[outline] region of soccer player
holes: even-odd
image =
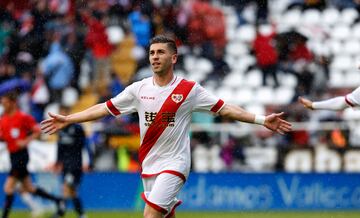
[[[14,198],[14,193],[16,189],[17,182],[21,183],[23,191],[48,199],[55,202],[57,206],[57,214],[62,215],[64,210],[63,206],[63,202],[61,198],[52,195],[38,187],[34,187],[32,183],[31,178],[27,169],[27,164],[29,160],[29,156],[27,146],[31,140],[38,138],[40,134],[40,129],[33,117],[20,111],[17,106],[17,93],[12,91],[1,96],[1,101],[4,111],[3,115],[0,118],[0,138],[7,144],[7,148],[10,154],[11,166],[10,172],[4,184],[5,200],[3,208],[2,218],[6,218],[9,216]]]
[[[314,102],[310,100],[303,97],[299,97],[299,102],[305,106],[303,107],[313,110],[317,110],[321,109],[326,110],[331,110],[338,111],[343,110],[348,107],[351,107],[360,106],[360,87],[358,87],[350,93],[344,96],[339,96],[325,100],[321,101],[316,101]]]
[[[177,48],[173,39],[160,35],[155,37],[150,41],[149,59],[153,73],[153,76],[131,84],[120,94],[104,103],[97,104],[83,111],[65,116],[50,113],[50,118],[41,122],[41,128],[45,133],[52,134],[70,124],[94,120],[109,115],[117,116],[137,112],[139,116],[139,120],[141,139],[141,145],[139,149],[139,161],[142,169],[141,176],[143,181],[144,191],[142,197],[145,202],[144,217],[148,218],[175,217],[175,209],[181,202],[176,197],[189,175],[191,158],[189,134],[192,112],[197,111],[211,112],[235,120],[263,125],[270,130],[283,134],[291,130],[291,124],[280,118],[283,113],[272,114],[267,116],[251,114],[240,107],[224,103],[224,101],[210,94],[196,82],[188,81],[173,74],[173,67],[177,60]]]
[[[65,200],[72,200],[73,205],[75,210],[79,216],[79,218],[85,218],[84,210],[80,199],[78,196],[77,190],[81,180],[83,172],[82,169],[82,151],[86,144],[86,136],[84,131],[81,125],[77,124],[71,124],[59,131],[58,144],[56,168],[62,171],[63,183],[63,196]],[[65,115],[69,115],[70,108],[62,105],[60,108],[60,114]]]

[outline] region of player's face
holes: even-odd
[[[1,98],[1,104],[3,107],[5,113],[8,113],[12,111],[16,105],[16,102],[15,102],[4,96],[2,97]]]
[[[149,57],[149,59],[153,72],[160,75],[166,74],[173,66],[173,64],[175,64],[177,59],[177,55],[168,47],[166,43],[155,43],[150,46]]]

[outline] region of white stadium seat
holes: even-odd
[[[249,53],[249,50],[245,43],[238,42],[234,42],[226,45],[226,53],[234,57],[238,57],[246,54]]]
[[[284,18],[280,20],[281,23],[287,26],[294,27],[298,26],[300,24],[302,17],[301,19],[302,14],[300,10],[296,9],[295,9],[287,11],[284,15],[283,17]]]
[[[330,66],[331,68],[331,70],[339,71],[343,71],[350,70],[353,68],[354,62],[353,58],[350,57],[352,56],[344,55],[338,55],[337,57],[336,55],[333,61]]]
[[[341,24],[343,25],[338,25],[334,27],[331,33],[330,33],[332,38],[338,40],[344,40],[342,41],[349,39],[351,35],[350,27],[347,25]]]
[[[345,42],[343,50],[345,54],[351,55],[355,55],[359,54],[360,48],[360,41],[355,39],[350,39]]]
[[[310,26],[319,24],[321,21],[321,15],[319,11],[314,9],[309,9],[311,10],[306,10],[303,15],[301,21],[304,25],[308,25]]]
[[[326,26],[328,26],[335,25],[338,21],[340,18],[340,13],[337,9],[333,8],[328,8],[330,9],[325,9],[322,14],[321,23]]]
[[[226,76],[223,81],[222,84],[224,86],[232,88],[236,88],[241,86],[243,84],[244,78],[243,74],[240,72],[233,71],[227,75]]]
[[[236,38],[241,41],[244,42],[248,43],[252,42],[255,38],[256,35],[255,28],[253,25],[242,25],[237,29]]]
[[[344,73],[342,71],[336,70],[331,70],[330,73],[330,79],[329,83],[330,87],[337,88],[344,86],[345,82],[345,80]]]
[[[262,74],[260,70],[252,70],[248,72],[245,77],[245,85],[252,87],[260,87],[262,84]]]
[[[274,102],[273,97],[274,99],[274,91],[272,87],[267,86],[263,86],[256,89],[255,94],[255,101],[261,104],[266,105],[273,104]]]
[[[234,98],[234,103],[237,105],[244,105],[251,104],[249,103],[256,101],[254,100],[255,96],[254,93],[252,89],[247,87],[241,87],[235,91]]]
[[[276,88],[274,92],[274,96],[272,97],[274,105],[275,104],[282,105],[286,105],[290,103],[295,94],[294,88],[292,87],[286,86],[283,86]]]
[[[354,8],[347,8],[343,10],[342,11],[340,15],[340,19],[339,22],[340,22],[344,24],[349,25],[353,24],[356,19],[358,18],[358,13],[356,9]]]

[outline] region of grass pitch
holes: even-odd
[[[305,212],[301,211],[283,212],[219,212],[177,212],[176,218],[360,218],[360,210],[358,211],[341,212],[335,211],[327,211]],[[140,212],[105,212],[94,212],[92,211],[87,213],[88,218],[142,218],[142,213]],[[21,211],[11,212],[10,218],[31,218],[30,212]],[[66,214],[65,218],[78,218],[75,214],[70,212]],[[52,215],[48,214],[44,214],[44,215],[38,218],[48,218]]]

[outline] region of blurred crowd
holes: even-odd
[[[212,63],[212,71],[203,82],[214,81],[218,84],[232,69],[224,58],[228,41],[226,34],[226,18],[221,8],[222,5],[234,7],[238,16],[238,26],[251,23],[256,29],[256,37],[251,44],[252,54],[256,59],[256,63],[249,68],[259,68],[263,75],[262,85],[279,87],[278,72],[293,74],[298,80],[292,102],[296,102],[297,96],[304,95],[312,96],[328,92],[329,66],[332,57],[328,55],[315,55],[307,46],[308,37],[294,30],[278,33],[275,29],[276,24],[269,19],[269,5],[271,1],[265,0],[227,0],[221,1],[199,0],[105,0],[1,0],[0,5],[0,84],[12,78],[20,78],[30,81],[32,85],[31,90],[23,95],[19,102],[22,109],[30,113],[39,121],[43,120],[50,105],[59,104],[74,107],[81,96],[88,92],[95,94],[100,103],[120,93],[128,84],[152,74],[148,66],[147,50],[149,41],[155,34],[169,34],[175,38],[179,48],[179,62],[175,68],[184,71],[184,56],[189,54],[204,57]],[[133,115],[117,119],[108,117],[93,126],[94,131],[88,136],[94,145],[95,155],[95,168],[107,170],[119,169],[124,170],[137,171],[136,162],[136,148],[126,144],[136,142],[139,137],[125,138],[131,136],[138,136],[137,117]],[[288,10],[297,7],[303,10],[311,9],[322,10],[330,5],[340,9],[350,7],[360,10],[360,1],[344,0],[288,0],[287,4]],[[281,147],[310,145],[310,134],[306,131],[295,131],[285,137],[272,137],[266,135],[255,136],[261,141],[276,144]],[[216,147],[219,155],[225,163],[230,164],[232,159],[243,159],[242,146],[254,143],[248,138],[233,138],[220,148]],[[295,104],[285,107],[268,107],[267,111],[284,110],[292,121],[303,121],[308,119],[308,115]],[[218,138],[202,134],[195,134],[194,147],[198,144],[218,144]],[[243,10],[250,5],[257,8],[255,23],[248,21]],[[218,123],[227,123],[226,119],[202,117],[202,121],[207,120]],[[260,27],[267,23],[268,28],[260,32]],[[111,138],[111,136],[127,136],[121,139]]]

